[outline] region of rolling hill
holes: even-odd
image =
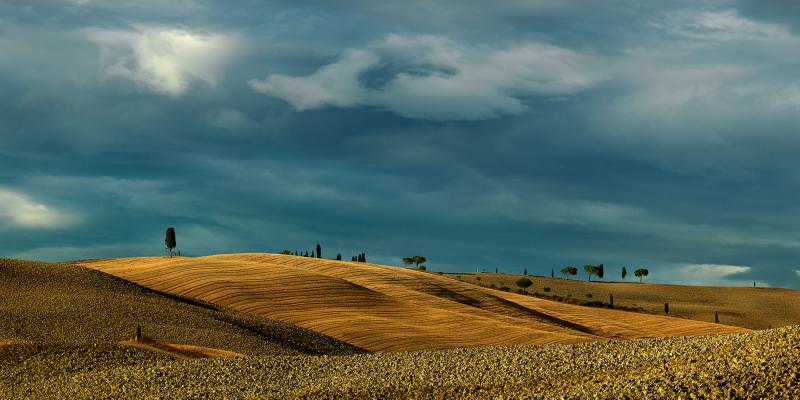
[[[78,264],[110,274],[160,292],[201,301],[297,325],[372,352],[421,350],[484,346],[583,342],[601,340],[746,332],[744,328],[687,319],[578,306],[484,288],[439,275],[389,266],[271,254],[229,254],[193,258],[179,257],[128,258],[78,261]]]

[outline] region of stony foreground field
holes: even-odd
[[[658,398],[800,398],[800,327],[778,329],[731,335],[597,342],[566,345],[539,345],[416,352],[329,356],[256,356],[234,359],[176,361],[133,349],[116,346],[54,347],[30,345],[0,346],[0,392],[7,398],[134,398],[139,399],[162,398],[309,398],[318,399],[367,398]]]

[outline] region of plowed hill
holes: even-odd
[[[270,254],[234,254],[191,258],[130,258],[82,261],[78,263],[162,292],[196,299],[301,326],[371,351],[398,351],[498,345],[569,343],[616,338],[631,338],[744,332],[744,328],[662,316],[585,307],[560,303],[479,287],[445,277],[413,270],[370,264]]]

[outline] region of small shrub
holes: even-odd
[[[517,291],[518,294],[523,294],[524,292],[523,290],[518,288]]]
[[[586,293],[585,296],[590,299],[593,297],[592,293]]]
[[[508,292],[510,291],[510,288],[507,286],[502,286],[499,288],[501,291]]]
[[[461,276],[460,275],[456,275],[456,278],[460,280],[461,278]]]
[[[571,292],[570,294],[569,292],[566,296],[567,298],[571,298],[572,296]]]
[[[521,278],[515,281],[516,285],[523,289],[526,289],[532,285],[533,283],[530,279],[526,278]]]
[[[443,272],[440,271],[436,273],[439,275],[443,275]]]
[[[490,288],[494,288],[492,289],[496,288],[496,286],[493,282],[490,286]]]
[[[423,265],[421,265],[417,268],[421,271],[425,271],[428,269]]]
[[[481,281],[481,277],[479,276],[478,275],[475,279],[478,281]]]
[[[550,292],[551,290],[551,288],[549,287],[544,287],[543,290],[545,292]]]

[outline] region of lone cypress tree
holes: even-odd
[[[316,250],[317,258],[322,258],[322,253],[321,255],[322,250],[321,249],[321,245],[318,243],[316,246]]]
[[[610,294],[609,303],[612,308],[613,308],[614,304],[614,301],[613,294]]]
[[[524,275],[527,276],[527,270],[525,267],[524,271]]]
[[[554,269],[551,268],[551,278],[554,278]]]
[[[176,246],[176,240],[175,229],[172,227],[168,227],[166,231],[165,238],[165,244],[166,248],[169,250],[170,258],[172,255],[172,251]]]
[[[665,314],[668,314],[669,312],[669,305],[668,303],[664,303],[664,310]]]
[[[625,266],[623,266],[621,270],[621,277],[624,281],[627,275],[627,271]]]
[[[496,266],[496,270],[495,273],[498,273],[498,269],[499,270]]]
[[[715,323],[719,323],[719,319],[718,314],[715,310]]]
[[[136,341],[140,341],[142,336],[141,327],[141,326],[138,320],[137,320],[136,324],[135,335],[135,339]]]

